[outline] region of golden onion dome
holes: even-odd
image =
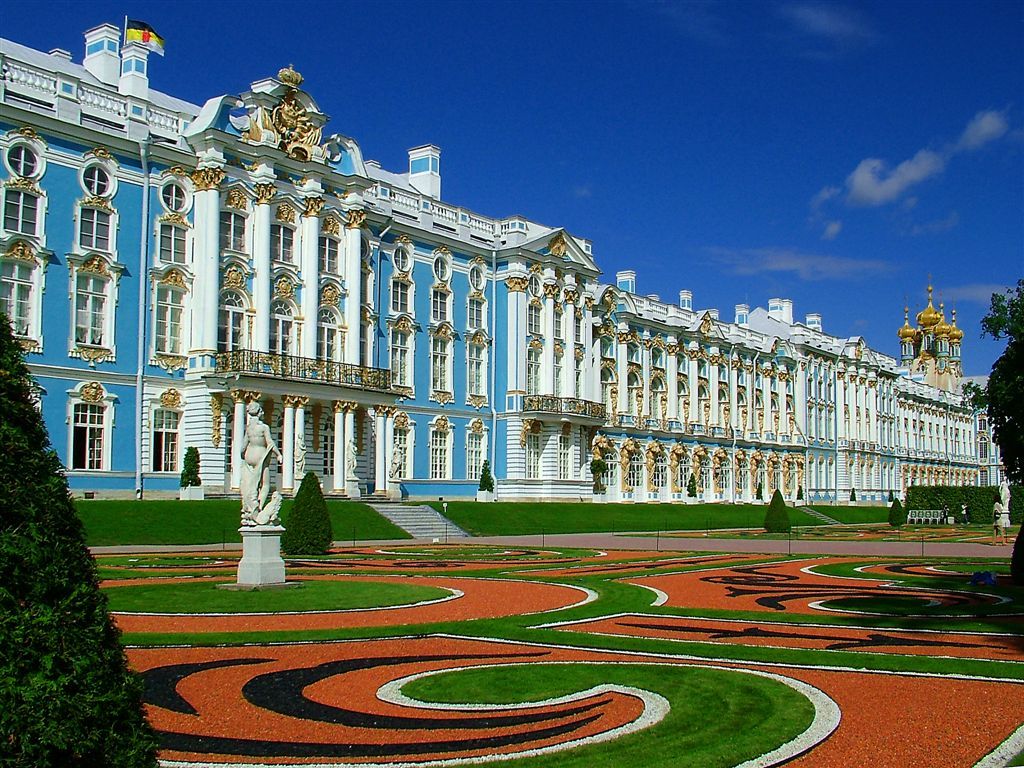
[[[934,326],[934,332],[936,336],[947,337],[950,335],[951,327],[945,320],[944,313],[944,303],[940,302],[940,306],[939,313],[940,319]]]
[[[949,333],[950,342],[959,343],[963,340],[964,333],[956,324],[956,309],[952,309],[952,322]]]
[[[905,307],[905,320],[903,326],[898,331],[898,336],[901,340],[915,342],[918,332],[917,330],[909,325],[909,307]]]
[[[930,284],[928,287],[928,303],[925,309],[917,314],[917,322],[920,327],[925,330],[929,330],[936,325],[942,320],[942,315],[933,305],[932,296],[933,288]]]

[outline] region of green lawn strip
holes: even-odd
[[[136,545],[179,545],[240,543],[239,526],[239,503],[237,499],[213,499],[201,501],[154,500],[147,501],[125,500],[76,500],[76,508],[86,530],[87,544],[91,546]],[[332,500],[327,502],[335,539],[339,541],[412,538],[406,533],[364,503]],[[282,516],[286,525],[291,498],[284,501]]]
[[[361,609],[407,604],[445,598],[452,594],[447,590],[428,586],[382,582],[330,581],[305,581],[297,588],[278,590],[248,591],[229,591],[218,588],[217,583],[202,581],[124,586],[105,588],[110,610],[123,612],[198,613],[292,612]]]
[[[436,674],[410,682],[402,690],[406,695],[425,701],[444,703],[483,703],[496,705],[529,702],[567,695],[605,684],[629,686],[660,694],[670,701],[671,709],[663,721],[650,728],[604,743],[515,761],[530,768],[588,768],[595,765],[615,767],[649,766],[653,768],[678,766],[683,755],[687,765],[723,767],[752,759],[777,747],[804,731],[813,720],[813,705],[804,696],[778,681],[722,670],[637,664],[611,665],[586,665],[566,663],[554,665],[506,665]]]
[[[507,502],[483,503],[454,501],[448,503],[447,516],[457,525],[473,535],[533,535],[571,533],[694,530],[714,528],[761,527],[767,507],[758,505],[705,504],[695,505],[671,504],[608,504],[541,502]],[[797,525],[822,525],[821,521],[795,508],[790,508],[791,522]],[[442,504],[431,501],[431,506],[441,511]]]
[[[1011,768],[1019,767],[1020,766],[1024,766],[1024,749],[1013,758],[1009,761],[1007,765]]]
[[[824,504],[805,505],[843,523],[853,524],[872,523],[883,523],[888,521],[888,506],[884,505],[874,506],[845,506],[839,505],[835,506]]]

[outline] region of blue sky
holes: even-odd
[[[895,355],[905,298],[914,313],[923,307],[929,273],[941,298],[958,308],[966,374],[986,373],[1003,345],[978,338],[991,291],[1024,277],[1024,3],[1018,2],[741,2],[439,3],[97,2],[6,4],[1,35],[38,48],[66,47],[80,61],[83,30],[105,21],[119,24],[125,14],[149,22],[167,41],[167,56],[151,58],[151,86],[199,103],[216,94],[239,91],[292,62],[331,121],[327,130],[356,137],[367,156],[396,171],[407,167],[406,149],[429,141],[441,147],[444,199],[493,216],[520,214],[589,238],[609,282],[617,269],[635,268],[639,291],[671,300],[683,287],[693,291],[695,307],[717,307],[731,320],[734,303],[764,306],[770,295],[793,298],[796,316],[819,311],[829,333],[863,335],[872,346]]]

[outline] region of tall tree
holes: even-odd
[[[155,739],[141,707],[142,687],[140,678],[128,670],[119,635],[108,614],[106,597],[99,589],[96,570],[57,455],[52,450],[42,418],[33,401],[33,384],[7,318],[0,315],[0,470],[0,491],[5,495],[0,512],[0,745],[4,765],[38,768],[131,768],[155,765]]]

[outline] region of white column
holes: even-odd
[[[231,395],[234,401],[233,416],[230,470],[231,474],[231,488],[240,488],[241,461],[241,446],[245,428],[246,393],[242,390],[232,390]]]
[[[375,493],[386,492],[386,486],[387,468],[385,464],[386,455],[384,407],[377,407],[374,411],[374,433],[375,455]]]
[[[274,185],[270,183],[263,183],[255,185],[256,202],[252,219],[254,279],[254,306],[255,312],[253,348],[259,351],[269,351],[270,342],[271,266],[270,246],[271,204],[274,193]]]
[[[807,410],[806,382],[808,373],[806,366],[797,367],[796,380],[794,387],[794,395],[795,421],[798,431],[805,436],[807,432],[806,416]]]
[[[345,404],[345,412],[344,419],[345,427],[344,431],[345,435],[345,478],[347,483],[358,483],[358,476],[354,472],[350,477],[347,469],[348,463],[349,443],[355,444],[356,440],[355,423],[355,403],[349,402]]]
[[[526,341],[527,337],[526,318],[526,293],[527,277],[517,275],[506,278],[507,302],[507,387],[510,392],[526,392]]]
[[[308,358],[316,358],[317,330],[317,318],[319,298],[319,244],[320,220],[318,215],[323,206],[323,199],[319,197],[310,197],[305,200],[305,208],[301,222],[301,272],[302,286],[301,309],[304,320],[304,332],[302,338],[301,356]]]
[[[671,420],[679,418],[678,407],[678,361],[676,344],[675,340],[670,337],[668,347],[666,351],[667,359],[666,366],[668,381],[666,382],[668,399],[667,418]]]
[[[728,426],[735,430],[739,422],[738,391],[738,369],[732,365],[732,361],[730,359],[728,368],[729,380],[729,402],[730,412]],[[730,455],[731,468],[731,472],[735,474],[735,457]],[[733,478],[733,487],[735,487],[735,478]],[[734,498],[733,494],[730,498]]]
[[[719,380],[719,368],[718,364],[709,361],[709,378],[710,412],[709,426],[712,424],[718,425],[720,423],[719,414],[718,388]],[[713,354],[718,353],[716,348]]]
[[[779,400],[779,427],[778,431],[781,433],[788,433],[788,410],[786,402],[787,385],[786,381],[780,375],[777,381],[777,389]],[[787,371],[788,376],[788,369],[781,369]]]
[[[555,336],[554,297],[558,290],[558,285],[551,283],[547,283],[543,285],[545,296],[543,303],[543,315],[542,320],[543,326],[544,344],[541,360],[541,377],[540,394],[552,395],[555,391],[554,382],[554,345],[556,341]]]
[[[688,356],[688,374],[689,396],[689,409],[688,422],[695,423],[699,422],[698,409],[698,386],[699,382],[697,357],[693,356]]]
[[[294,404],[295,398],[291,396],[284,396],[283,401],[283,429],[281,450],[283,454],[282,481],[282,489],[287,490],[294,488]]]
[[[294,398],[295,408],[293,418],[294,429],[293,446],[293,485],[300,485],[305,472],[305,454],[306,450],[305,433],[305,423],[304,408],[310,398],[303,396],[298,396]],[[302,457],[301,463],[299,460],[300,452]]]
[[[397,483],[392,488],[391,473],[391,466],[393,461],[394,433],[394,419],[396,410],[395,407],[389,407],[385,409],[385,419],[384,440],[385,450],[384,463],[385,469],[384,476],[385,480],[384,485],[386,491],[390,496],[393,491],[398,491]]]
[[[575,332],[576,326],[576,295],[574,290],[570,288],[565,291],[565,300],[563,318],[566,341],[566,348],[563,360],[563,373],[564,377],[562,390],[566,397],[576,397],[575,386],[575,372],[578,365],[583,366],[583,361],[576,361],[576,345],[580,340],[576,338]],[[585,397],[581,388],[580,397]]]
[[[846,396],[846,387],[845,374],[841,373],[842,378],[837,377],[836,405],[837,423],[838,424],[836,436],[837,440],[846,438],[846,407],[847,403]]]
[[[770,376],[767,372],[763,372],[761,389],[762,391],[762,413],[763,425],[759,432],[763,433],[772,430],[771,411],[771,391],[770,384],[771,380]]]
[[[195,234],[193,258],[195,279],[192,290],[193,321],[191,332],[191,355],[212,355],[216,353],[217,343],[217,325],[219,305],[219,239],[220,197],[219,186],[226,175],[221,167],[209,167],[197,170],[193,176],[196,189],[194,197],[194,214]]]
[[[333,490],[337,492],[346,490],[345,463],[345,432],[343,403],[335,400],[332,405],[334,424],[333,436],[334,444],[334,459]]]
[[[641,395],[640,420],[637,426],[646,426],[645,418],[656,418],[657,413],[655,405],[651,401],[651,393],[650,384],[652,372],[651,357],[651,350],[645,343],[641,347]]]
[[[615,347],[616,351],[617,376],[618,388],[618,412],[621,416],[630,412],[628,401],[629,396],[628,389],[628,341],[623,341],[624,335],[620,335],[617,343]]]
[[[362,284],[361,263],[361,229],[366,217],[366,213],[358,208],[348,211],[348,219],[345,232],[345,283],[347,294],[345,301],[345,321],[347,328],[345,351],[345,363],[359,364],[362,340],[361,313],[361,288]]]
[[[602,401],[601,390],[601,384],[600,351],[594,340],[592,320],[592,311],[586,299],[583,305],[583,323],[584,365],[583,377],[584,387],[584,398],[589,400],[598,402]]]

